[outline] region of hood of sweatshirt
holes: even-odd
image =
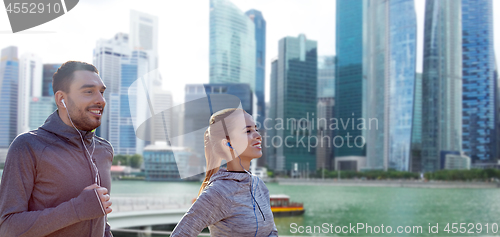
[[[57,110],[47,118],[45,122],[40,128],[57,136],[65,140],[71,144],[77,147],[81,147],[82,141],[82,137],[85,142],[86,146],[90,146],[92,142],[92,137],[94,136],[94,132],[90,131],[86,131],[78,130],[78,133],[75,128],[64,123],[60,117]]]
[[[209,183],[210,183],[217,180],[233,180],[239,182],[248,183],[251,179],[251,177],[247,172],[243,171],[228,171],[228,170],[224,168],[220,168],[215,174],[213,174],[209,181]],[[257,176],[251,175],[255,177]]]

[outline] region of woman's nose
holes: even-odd
[[[254,134],[255,138],[256,139],[262,140],[262,137],[258,131],[255,132],[256,136]]]

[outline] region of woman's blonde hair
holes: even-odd
[[[235,115],[242,115],[239,113],[234,113],[240,111],[247,113],[241,109],[230,108],[221,110],[213,114],[210,118],[209,122],[209,126],[204,134],[204,143],[206,163],[206,173],[205,178],[200,188],[198,195],[199,196],[208,184],[211,177],[218,171],[222,161],[224,153],[222,145],[220,141],[227,138],[228,143],[230,140],[228,132],[232,130],[231,128],[235,126],[234,120],[238,118],[243,118]]]

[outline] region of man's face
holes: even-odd
[[[91,131],[99,126],[100,127],[102,114],[106,103],[103,94],[106,88],[99,75],[93,72],[84,70],[78,70],[73,73],[74,78],[69,88],[69,92],[67,95],[67,100],[66,105],[72,121],[76,128],[86,131]]]

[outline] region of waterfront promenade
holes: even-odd
[[[351,179],[343,179],[339,180],[335,179],[307,179],[303,178],[299,179],[281,178],[277,178],[272,181],[282,185],[325,185],[330,186],[351,187],[393,187],[416,188],[500,188],[500,183],[496,182],[475,182],[453,181],[434,181],[412,180],[373,180]]]

